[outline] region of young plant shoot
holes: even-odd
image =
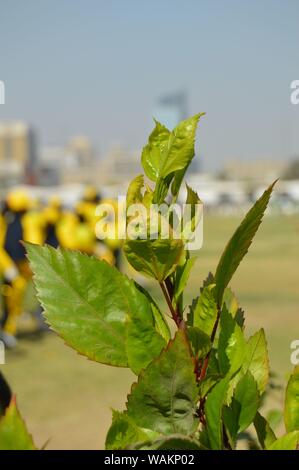
[[[104,261],[80,253],[47,246],[26,245],[37,292],[47,323],[70,347],[94,361],[113,366],[130,368],[137,377],[124,401],[124,410],[113,410],[112,423],[106,438],[106,448],[110,450],[127,449],[235,449],[240,435],[252,424],[255,429],[257,445],[262,449],[296,449],[299,444],[299,367],[295,368],[287,387],[284,413],[286,433],[278,438],[259,410],[269,379],[269,362],[265,334],[263,329],[248,337],[245,330],[244,313],[229,285],[239,265],[246,254],[261,223],[275,183],[270,185],[249,211],[225,247],[214,274],[208,273],[203,285],[198,285],[191,305],[185,304],[184,295],[190,274],[201,251],[190,249],[190,239],[200,221],[194,216],[187,222],[173,211],[173,205],[180,200],[195,209],[202,202],[194,190],[182,183],[193,156],[197,125],[204,114],[198,114],[180,123],[172,132],[157,121],[142,152],[141,161],[145,175],[136,176],[129,186],[127,194],[127,208],[133,204],[141,204],[145,209],[143,218],[150,219],[152,208],[163,204],[167,209],[168,238],[161,234],[166,213],[158,215],[159,224],[154,237],[148,228],[151,224],[138,223],[138,237],[126,237],[123,248],[127,260],[136,271],[155,280],[166,301],[160,306],[142,286]],[[13,401],[0,422],[0,447],[26,446],[31,449],[33,445],[30,435],[26,438],[26,429]],[[132,227],[133,211],[127,211],[127,226]],[[181,193],[186,194],[186,202],[181,199]]]

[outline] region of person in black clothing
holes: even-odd
[[[0,415],[4,415],[6,409],[9,405],[11,401],[12,397],[12,393],[10,388],[5,379],[2,373],[0,371]]]

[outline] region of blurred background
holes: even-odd
[[[5,86],[5,103],[0,105],[0,199],[5,207],[9,193],[22,189],[35,203],[35,212],[43,213],[49,207],[78,214],[78,203],[86,201],[89,188],[103,198],[114,198],[125,193],[130,179],[141,172],[140,160],[141,150],[153,126],[153,116],[171,129],[181,120],[203,110],[208,114],[201,119],[197,135],[196,154],[187,178],[189,185],[197,191],[204,203],[204,244],[187,292],[187,301],[196,296],[206,273],[214,270],[223,248],[249,206],[274,179],[280,179],[266,217],[254,244],[232,283],[245,313],[249,332],[264,326],[267,334],[271,364],[275,377],[267,407],[278,427],[280,416],[274,411],[284,397],[280,388],[292,367],[290,342],[299,338],[298,322],[299,292],[299,106],[291,103],[291,82],[299,78],[299,4],[297,0],[185,0],[136,1],[68,0],[0,0],[1,21],[0,36],[0,79]],[[134,376],[128,370],[109,368],[80,357],[52,333],[36,330],[38,305],[29,280],[16,328],[17,343],[6,352],[6,364],[1,367],[17,395],[19,407],[38,445],[42,445],[50,438],[48,448],[87,449],[103,448],[105,436],[111,421],[111,408],[123,409]],[[154,296],[159,300],[159,292],[149,283]],[[120,268],[128,270],[120,255]]]

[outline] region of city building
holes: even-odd
[[[39,163],[39,184],[46,186],[51,186],[66,182],[87,183],[94,178],[94,171],[95,161],[92,146],[88,138],[83,136],[78,136],[73,138],[72,138],[68,144],[64,146],[47,146],[42,148],[40,152]]]
[[[0,164],[4,175],[7,168],[8,174],[12,168],[18,168],[17,172],[23,175],[23,179],[33,183],[36,177],[37,162],[36,141],[34,132],[26,123],[20,122],[15,122],[13,123],[5,123],[0,124]]]
[[[65,148],[58,146],[47,146],[41,148],[39,156],[39,164],[38,162],[39,170],[39,184],[43,186],[50,186],[57,185],[61,183],[61,174],[65,165],[66,161]]]
[[[261,180],[264,181],[273,181],[278,178],[280,178],[285,174],[288,163],[287,161],[266,159],[262,159],[246,160],[248,161],[236,160],[231,160],[227,162],[221,175],[223,179],[238,180],[252,181],[256,183]]]
[[[128,151],[121,147],[115,147],[110,150],[105,158],[99,163],[101,167],[101,177],[103,181],[110,183],[124,182],[128,182],[137,175],[143,172],[140,161],[140,152],[135,151]]]
[[[181,91],[176,93],[171,93],[163,95],[158,99],[154,107],[153,113],[153,117],[165,125],[168,129],[172,130],[179,122],[187,118],[187,97],[185,92]]]
[[[66,148],[67,152],[71,154],[76,156],[78,165],[82,164],[83,165],[88,165],[92,164],[94,157],[93,149],[90,140],[85,136],[74,136],[70,141]]]

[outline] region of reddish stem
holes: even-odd
[[[163,282],[162,281],[158,283],[160,286],[166,301],[172,316],[172,317],[176,324],[179,329],[181,321],[179,314],[178,316],[178,313],[174,308],[171,301],[169,294]]]

